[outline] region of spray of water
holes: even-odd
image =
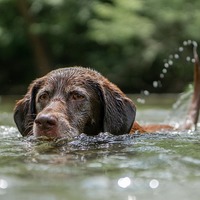
[[[181,55],[187,47],[192,45],[193,47],[197,47],[198,45],[196,41],[192,40],[186,40],[185,42],[184,40],[182,46],[178,47],[178,51],[173,54],[169,55],[168,59],[164,59],[164,62],[163,67],[160,72],[158,80],[154,80],[152,83],[153,88],[160,88],[162,87],[162,83],[167,74],[171,67],[173,67],[175,62],[179,59],[180,59]],[[137,101],[140,104],[145,104],[146,102],[146,101],[145,97],[150,95],[150,92],[148,90],[144,90],[142,91],[141,92],[141,97],[138,98]],[[186,58],[185,58],[187,62],[191,62],[194,63],[195,61],[195,59],[190,57],[191,56],[186,56]]]
[[[171,111],[167,117],[166,116],[165,123],[172,125],[174,127],[178,128],[185,122],[185,118],[182,116],[186,116],[188,109],[188,105],[190,104],[191,98],[193,91],[193,86],[191,83],[188,87],[188,89],[186,91],[179,95],[179,97],[175,103],[173,105]]]

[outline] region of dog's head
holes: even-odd
[[[132,101],[124,95],[118,87],[113,84],[96,71],[80,67],[74,67],[70,68],[64,68],[53,71],[41,78],[37,79],[31,84],[25,97],[17,102],[14,112],[14,120],[20,132],[23,136],[29,135],[55,137],[70,136],[74,136],[83,133],[90,135],[95,135],[101,132],[108,132],[117,135],[124,134],[129,132],[135,119],[136,109]]]

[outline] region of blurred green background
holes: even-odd
[[[0,0],[0,94],[24,94],[29,83],[35,78],[43,75],[53,69],[60,67],[78,65],[93,68],[99,71],[120,87],[125,93],[137,93],[143,90],[147,90],[151,92],[179,92],[183,90],[187,83],[191,82],[193,77],[192,47],[189,43],[200,42],[200,0],[195,0],[191,1],[187,0],[75,0]],[[155,86],[156,81],[160,80],[159,87]]]

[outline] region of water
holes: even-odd
[[[100,200],[104,199],[127,200],[147,200],[151,199],[158,200],[179,199],[186,200],[190,199],[195,200],[199,199],[200,193],[200,131],[199,126],[197,132],[170,132],[153,134],[113,136],[107,133],[103,133],[95,137],[89,137],[83,134],[71,141],[66,141],[65,139],[54,141],[39,141],[33,138],[26,139],[20,136],[12,121],[12,106],[15,101],[7,102],[2,100],[0,104],[1,111],[0,116],[0,200],[26,199],[49,200],[65,199],[74,200]],[[163,108],[151,106],[138,109],[138,120],[146,122],[155,122],[164,120],[171,112],[168,106],[164,103]],[[163,104],[161,99],[166,100],[169,96],[163,98],[159,98],[159,105]]]
[[[194,52],[198,51],[197,50],[198,44],[196,41],[192,40],[187,40],[183,41],[183,46],[179,46],[175,53],[169,55],[168,58],[164,59],[163,62],[163,67],[160,72],[158,79],[153,81],[152,83],[152,87],[155,89],[162,88],[162,83],[168,72],[169,72],[170,68],[175,67],[175,65],[179,59],[181,59],[187,61],[189,64],[190,62],[190,67],[194,67],[195,60],[194,56]],[[146,102],[146,96],[149,96],[151,91],[143,90],[142,89],[140,97],[137,98],[137,103],[141,104],[145,104]],[[191,50],[191,55],[187,55],[187,52],[185,56],[184,52],[185,50],[189,50],[192,46],[193,50],[193,53]]]

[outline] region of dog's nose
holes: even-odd
[[[48,114],[40,114],[35,120],[36,125],[40,128],[43,129],[50,129],[56,126],[57,124],[57,118],[55,116]]]

